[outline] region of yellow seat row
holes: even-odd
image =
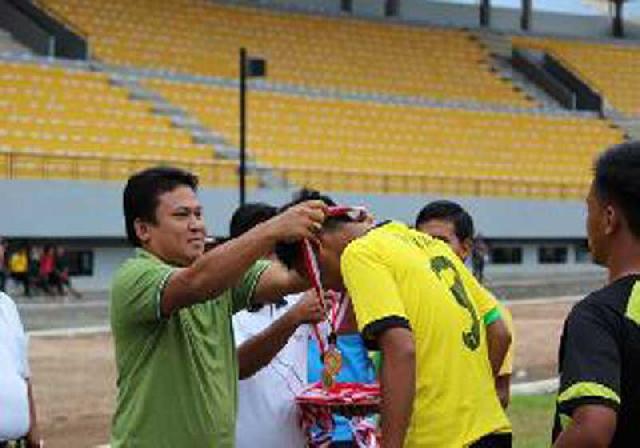
[[[496,178],[513,185],[530,182],[535,188],[541,181],[553,186],[557,198],[569,194],[557,184],[580,186],[572,189],[575,194],[582,193],[586,187],[594,156],[608,146],[623,141],[624,132],[609,122],[602,119],[520,113],[522,114],[437,108],[311,97],[253,90],[249,94],[248,149],[255,157],[286,173],[288,177],[302,183],[326,187],[332,176],[317,181],[330,171],[339,173],[359,167],[361,171],[409,176],[414,187],[431,175],[463,180],[470,176],[479,179]],[[235,89],[202,84],[198,85],[149,79],[145,85],[191,113],[203,123],[221,133],[231,142],[237,142],[237,93]],[[332,188],[349,188],[347,183],[335,181],[341,186]],[[349,176],[336,174],[335,179]],[[540,188],[546,195],[551,190]]]
[[[117,158],[152,158],[173,159],[197,163],[213,161],[215,156],[214,147],[194,143],[192,137],[187,131],[174,127],[168,117],[154,115],[148,103],[130,99],[127,90],[110,84],[108,76],[102,73],[33,64],[0,62],[0,144],[7,153],[21,154],[16,160],[31,160],[34,156],[39,160],[38,169],[45,166],[51,168],[53,159],[63,158],[64,162],[54,164],[58,167],[73,165],[69,160],[83,160],[88,153],[95,159],[100,157]]]
[[[115,64],[164,69],[184,73],[236,78],[238,74],[238,49],[243,45],[253,54],[265,57],[268,61],[268,79],[275,82],[362,93],[378,93],[435,98],[445,100],[474,101],[530,108],[534,103],[490,71],[488,52],[467,31],[391,24],[347,18],[332,18],[230,6],[202,0],[145,0],[133,2],[126,0],[43,0],[46,5],[87,33],[96,57]]]

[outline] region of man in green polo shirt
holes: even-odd
[[[124,214],[128,239],[136,248],[136,254],[118,269],[112,283],[110,316],[116,351],[118,398],[112,424],[111,447],[234,447],[238,368],[230,316],[252,302],[261,303],[277,300],[285,294],[303,290],[306,286],[303,281],[280,266],[259,260],[273,249],[277,241],[291,241],[303,238],[314,238],[324,219],[326,206],[318,202],[307,202],[256,227],[242,236],[204,253],[205,229],[201,206],[196,195],[198,179],[190,173],[174,168],[152,168],[136,174],[128,180],[124,193]]]

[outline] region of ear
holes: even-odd
[[[138,218],[134,221],[134,227],[136,234],[137,238],[139,239],[142,244],[148,243],[151,237],[150,232],[150,224]]]
[[[469,257],[472,252],[473,244],[473,238],[467,238],[463,241],[462,246],[463,250],[462,259],[465,260]]]
[[[613,204],[607,204],[604,208],[604,218],[603,222],[605,235],[611,235],[616,232],[618,228],[621,224],[621,216],[619,212]]]

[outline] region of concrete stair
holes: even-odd
[[[13,54],[17,55],[26,54],[32,54],[31,50],[14,39],[10,33],[6,30],[0,29],[0,54]]]
[[[479,43],[487,49],[491,56],[491,61],[492,70],[505,81],[511,83],[516,90],[520,90],[529,98],[536,102],[542,109],[551,110],[558,110],[563,108],[558,102],[543,90],[539,88],[528,80],[526,76],[515,69],[511,63],[511,58],[513,47],[509,37],[499,33],[480,29],[472,32]]]

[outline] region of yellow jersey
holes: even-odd
[[[372,349],[376,348],[376,337],[389,327],[404,326],[412,330],[416,347],[416,392],[411,420],[405,444],[406,447],[466,447],[486,435],[510,431],[510,424],[498,400],[488,356],[485,329],[479,304],[491,304],[494,300],[484,289],[445,243],[397,222],[387,222],[374,228],[348,245],[341,257],[341,270],[345,285],[352,299],[358,325],[366,344]]]

